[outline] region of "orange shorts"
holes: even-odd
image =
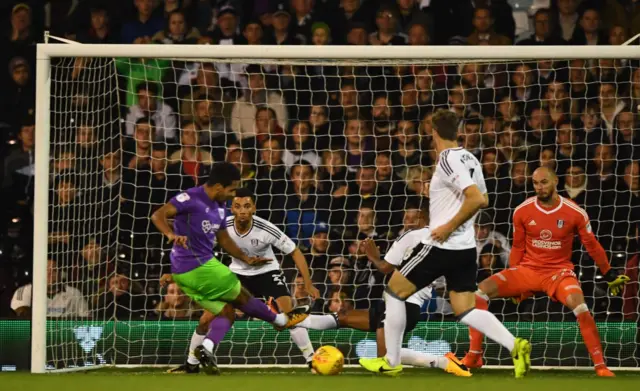
[[[536,270],[528,267],[518,267],[507,269],[499,273],[493,275],[489,278],[497,284],[498,290],[498,297],[519,297],[524,294],[528,294],[536,292],[544,292],[551,298],[564,304],[568,295],[572,293],[582,293],[580,284],[573,270],[567,269],[559,269],[547,271]]]

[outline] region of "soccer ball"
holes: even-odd
[[[344,357],[341,351],[335,347],[331,346],[323,346],[316,350],[312,359],[312,368],[318,375],[336,375],[342,372],[344,363]]]

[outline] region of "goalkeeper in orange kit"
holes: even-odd
[[[528,199],[516,208],[513,215],[514,232],[513,245],[510,255],[509,268],[484,280],[479,286],[476,295],[476,308],[487,309],[489,299],[499,297],[528,297],[533,292],[544,292],[554,300],[559,301],[572,310],[577,319],[582,337],[594,363],[596,375],[606,377],[616,376],[606,366],[604,359],[599,335],[595,321],[586,304],[580,284],[574,272],[571,257],[574,236],[577,233],[588,252],[604,276],[613,295],[618,295],[629,280],[627,276],[618,274],[610,267],[606,253],[593,234],[587,213],[571,200],[559,196],[556,189],[558,181],[554,172],[545,167],[540,167],[533,173],[533,182],[536,196]],[[478,368],[482,366],[482,333],[470,327],[470,350],[462,361],[468,368]]]

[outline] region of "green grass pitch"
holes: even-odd
[[[493,391],[509,390],[522,391],[585,391],[594,390],[598,391],[636,389],[640,383],[640,372],[618,372],[616,378],[597,378],[593,371],[532,371],[527,378],[515,380],[509,371],[493,370],[476,370],[472,378],[458,378],[437,370],[408,370],[400,377],[390,378],[374,375],[355,369],[348,369],[339,376],[329,377],[314,376],[301,369],[284,369],[276,368],[255,370],[223,369],[223,376],[213,377],[203,375],[170,375],[155,369],[105,369],[81,372],[39,375],[24,373],[0,373],[1,390],[32,391],[169,391],[207,390],[230,391],[289,391],[335,391],[339,390],[360,391],[406,391],[410,390]]]

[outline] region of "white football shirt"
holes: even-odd
[[[431,181],[429,190],[430,206],[430,227],[436,228],[445,224],[457,214],[461,207],[465,197],[463,192],[468,186],[477,185],[481,193],[486,194],[487,190],[482,170],[480,163],[475,156],[463,148],[451,148],[440,152],[438,163]],[[430,237],[423,239],[423,243],[432,245],[438,248],[456,250],[476,248],[475,234],[473,225],[476,217],[475,215],[457,228],[444,243],[433,242]]]
[[[427,227],[415,230],[409,230],[395,240],[391,247],[385,255],[384,260],[390,264],[399,267],[403,262],[409,258],[415,246],[420,243],[422,239],[430,236],[430,229]],[[425,300],[431,300],[432,286],[428,286],[415,293],[405,301],[416,304],[421,307]]]
[[[87,302],[84,299],[82,294],[78,289],[65,285],[62,290],[51,297],[47,298],[47,317],[89,317],[89,310]],[[14,311],[22,307],[32,307],[32,284],[28,284],[19,288],[15,291],[11,301],[11,307]]]
[[[226,221],[226,229],[230,236],[236,243],[241,250],[250,257],[262,257],[274,260],[259,266],[253,266],[232,257],[232,261],[229,267],[235,274],[246,276],[253,276],[280,269],[280,265],[275,256],[272,247],[275,247],[283,253],[287,255],[291,253],[296,249],[296,245],[290,238],[274,225],[266,220],[257,216],[253,216],[253,222],[248,232],[244,234],[239,234],[235,227],[235,216],[227,216]]]

